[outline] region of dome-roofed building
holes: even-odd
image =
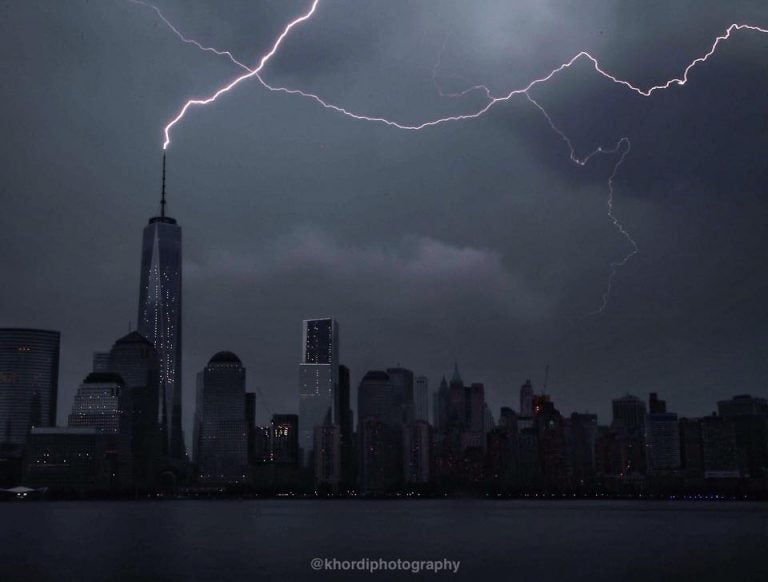
[[[208,363],[209,366],[223,364],[227,365],[231,365],[242,366],[242,362],[238,356],[232,352],[228,351],[220,351],[211,358]]]

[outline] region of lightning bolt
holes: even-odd
[[[611,262],[609,266],[610,270],[600,306],[587,314],[587,317],[601,314],[607,307],[613,285],[613,281],[619,269],[627,264],[631,258],[639,252],[639,248],[636,242],[614,214],[614,181],[620,168],[631,149],[631,143],[628,137],[621,137],[612,148],[598,147],[584,157],[578,157],[571,139],[556,125],[547,111],[532,97],[526,93],[527,99],[540,111],[547,121],[550,127],[567,145],[571,161],[581,166],[587,165],[591,159],[598,155],[619,155],[608,180],[607,214],[614,227],[631,245],[631,251],[620,260]]]
[[[228,92],[242,82],[257,75],[261,81],[260,72],[277,51],[284,40],[293,28],[310,19],[318,6],[319,0],[313,0],[310,7],[306,12],[289,23],[283,30],[268,52],[261,57],[257,67],[250,69],[244,74],[236,78],[207,98],[197,99],[193,99],[186,102],[179,112],[168,124],[164,130],[165,139],[163,145],[163,149],[167,149],[170,144],[170,131],[183,118],[190,107],[206,105],[212,103],[220,96]],[[226,51],[221,51],[222,54],[226,53],[235,62],[234,57]],[[214,52],[219,52],[212,49],[208,49]]]
[[[531,89],[550,80],[579,61],[586,59],[591,63],[595,71],[612,82],[625,87],[644,97],[648,97],[656,91],[666,89],[674,85],[682,86],[688,82],[689,72],[696,66],[707,61],[716,51],[720,43],[730,38],[733,30],[749,30],[768,34],[768,30],[753,25],[739,24],[731,24],[724,33],[716,38],[708,52],[697,58],[687,65],[681,77],[671,79],[663,84],[652,86],[644,90],[611,74],[602,68],[597,59],[583,50],[545,75],[533,80],[523,87],[509,91],[506,95],[495,97],[488,92],[490,99],[486,105],[471,113],[434,119],[417,124],[406,124],[380,117],[358,114],[336,105],[327,102],[317,95],[298,90],[270,86],[261,76],[260,72],[277,51],[292,29],[298,25],[310,19],[317,9],[320,0],[313,0],[309,9],[287,25],[269,50],[260,60],[258,66],[252,69],[239,62],[227,51],[220,51],[187,39],[163,17],[163,19],[184,42],[194,44],[203,50],[227,56],[234,63],[246,70],[244,74],[236,78],[206,98],[192,99],[186,102],[178,113],[164,129],[165,140],[163,144],[165,150],[170,144],[170,133],[172,128],[183,119],[190,107],[210,104],[245,80],[255,77],[269,90],[302,96],[313,100],[325,108],[333,110],[358,120],[380,123],[403,130],[417,131],[450,122],[474,119],[483,115],[497,104],[508,101],[514,96],[527,94]],[[159,15],[160,11],[142,0],[128,0],[134,3],[151,6]]]
[[[188,100],[164,129],[163,150],[167,149],[171,142],[171,131],[185,116],[191,107],[209,105],[247,79],[254,78],[269,91],[299,96],[312,100],[324,108],[357,120],[383,124],[400,130],[419,131],[446,123],[475,119],[484,115],[496,105],[510,100],[516,96],[522,95],[541,112],[550,127],[567,145],[571,161],[583,167],[596,155],[619,155],[608,180],[607,214],[614,227],[630,244],[631,251],[621,259],[610,263],[610,272],[601,305],[587,315],[597,315],[603,312],[607,306],[615,277],[619,269],[627,264],[639,251],[638,245],[614,213],[614,181],[631,148],[629,137],[623,137],[611,148],[598,147],[583,157],[577,156],[572,140],[558,127],[543,106],[530,95],[532,89],[548,82],[562,72],[582,60],[588,61],[599,75],[645,98],[674,86],[684,86],[689,80],[689,73],[697,66],[704,63],[715,54],[721,43],[728,40],[733,32],[745,30],[768,35],[768,29],[748,24],[733,23],[720,35],[715,38],[708,51],[692,60],[683,70],[682,75],[644,89],[614,75],[602,67],[597,59],[586,51],[582,51],[544,75],[531,81],[526,85],[495,97],[486,85],[473,85],[458,93],[444,93],[436,82],[445,43],[432,72],[435,85],[441,95],[447,97],[462,97],[473,92],[482,91],[487,103],[473,112],[433,119],[416,124],[402,123],[382,117],[360,114],[326,101],[318,95],[297,89],[273,86],[261,77],[261,72],[294,27],[310,19],[316,11],[320,0],[313,0],[306,11],[286,25],[268,52],[261,57],[256,67],[252,68],[239,61],[228,51],[205,46],[195,40],[186,37],[167,19],[157,7],[143,0],[127,0],[151,9],[182,42],[193,45],[203,51],[227,58],[245,72],[207,97]]]
[[[568,147],[570,160],[581,167],[586,166],[596,155],[612,155],[619,154],[608,180],[607,214],[614,227],[631,245],[631,251],[620,260],[611,262],[608,266],[610,270],[601,303],[595,310],[587,313],[585,317],[600,315],[607,307],[613,285],[613,281],[619,269],[627,264],[632,257],[640,251],[638,245],[613,212],[614,190],[614,180],[620,167],[623,163],[631,148],[631,143],[628,137],[624,137],[618,140],[612,148],[606,148],[599,146],[586,155],[581,157],[577,156],[572,140],[557,126],[545,108],[531,96],[529,92],[525,92],[526,99],[543,115],[552,131],[556,133]],[[440,67],[445,46],[445,41],[432,70],[432,80],[439,94],[444,97],[459,98],[477,91],[482,91],[488,100],[492,99],[490,89],[486,86],[481,84],[471,85],[461,91],[448,93],[443,91],[438,81]],[[461,77],[451,74],[452,78],[464,81]]]

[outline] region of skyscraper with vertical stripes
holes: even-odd
[[[173,458],[180,459],[186,457],[182,428],[181,372],[182,348],[182,250],[181,228],[173,218],[166,216],[165,179],[165,160],[164,156],[160,215],[151,218],[143,233],[140,290],[138,318],[138,332],[152,343],[158,354],[159,360],[161,403],[161,427],[165,452]]]

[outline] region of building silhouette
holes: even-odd
[[[351,396],[350,371],[346,365],[340,365],[338,371],[338,382],[335,400],[337,410],[334,415],[340,430],[340,459],[343,485],[350,485],[354,478],[354,419],[350,400]]]
[[[95,428],[85,427],[60,428],[56,427],[36,427],[31,430],[24,457],[23,483],[30,487],[46,487],[57,493],[61,492],[76,495],[85,495],[97,492],[108,492],[113,486],[115,481],[113,463],[108,456],[107,435]]]
[[[479,446],[484,449],[486,445],[485,438],[487,424],[487,409],[485,401],[485,386],[481,383],[473,383],[465,388],[465,407],[466,419],[465,423],[466,441],[471,442],[471,446]]]
[[[445,376],[442,376],[438,389],[434,392],[433,409],[433,424],[436,428],[438,432],[445,432],[448,424],[449,396],[449,388]]]
[[[426,376],[421,375],[416,377],[414,381],[414,420],[420,420],[429,421],[429,403],[430,399],[429,394],[429,382]]]
[[[571,475],[573,479],[574,486],[578,487],[592,484],[596,475],[596,457],[595,453],[598,428],[598,418],[596,414],[574,412],[566,421],[565,432],[569,454]]]
[[[122,393],[130,411],[131,425],[131,451],[133,459],[134,477],[134,484],[139,487],[148,487],[154,484],[163,465],[163,442],[161,430],[163,419],[164,404],[160,387],[160,376],[158,355],[152,344],[138,332],[133,331],[115,341],[109,352],[97,353],[94,358],[94,372],[110,372],[119,375],[123,382]]]
[[[463,432],[466,427],[467,421],[467,400],[464,383],[459,371],[457,363],[455,363],[453,372],[448,387],[448,400],[447,423],[447,428],[449,432]]]
[[[380,370],[369,370],[364,376],[358,386],[358,412],[359,422],[373,417],[391,426],[401,426],[403,421],[402,411],[403,395],[402,385],[394,382],[388,373]]]
[[[150,218],[148,225],[144,228],[143,235],[138,316],[138,332],[155,347],[159,360],[160,393],[162,398],[161,424],[166,452],[174,459],[184,459],[186,455],[182,429],[182,254],[182,237],[181,228],[173,218],[166,216],[165,181],[165,156],[163,162],[163,179],[160,215]]]
[[[615,461],[613,471],[618,475],[644,474],[646,470],[645,437],[645,428],[646,406],[644,401],[633,395],[627,395],[612,401],[613,418],[610,430],[614,433],[612,457]]]
[[[399,366],[386,369],[386,371],[392,384],[399,387],[400,392],[401,422],[409,422],[413,420],[415,412],[414,395],[414,374],[411,370]]]
[[[768,477],[768,400],[746,394],[735,396],[729,400],[718,401],[718,409],[721,416],[733,425],[735,436],[740,468],[743,474],[752,477]]]
[[[548,396],[542,395],[534,399],[534,424],[538,445],[541,473],[545,487],[550,490],[567,489],[570,485],[568,478],[568,465],[566,441],[565,421],[562,416]]]
[[[653,392],[649,394],[649,405],[648,410],[650,414],[666,413],[667,411],[666,401],[659,399],[658,394],[659,393]]]
[[[520,387],[520,416],[529,418],[533,416],[533,399],[534,393],[530,378]]]
[[[647,471],[652,472],[667,471],[678,469],[681,465],[681,441],[680,426],[677,414],[667,412],[666,401],[658,399],[658,394],[654,392],[649,394],[649,412],[646,418],[644,439],[646,448],[647,462]]]
[[[275,463],[296,466],[299,462],[299,450],[298,433],[299,419],[298,415],[290,414],[273,414],[270,426],[270,451],[269,460]]]
[[[393,382],[388,373],[380,370],[371,370],[364,375],[358,387],[358,431],[360,444],[359,473],[361,490],[370,493],[384,493],[394,490],[401,484],[403,475],[402,439],[403,421],[403,382]]]
[[[315,426],[313,438],[314,456],[313,454],[315,483],[318,488],[328,492],[338,492],[343,476],[342,472],[341,439],[341,431],[339,426],[329,422],[323,425]]]
[[[0,454],[20,455],[31,427],[50,427],[56,425],[60,342],[60,333],[56,331],[20,328],[2,328],[0,332]]]
[[[695,479],[702,478],[704,470],[703,451],[701,420],[697,418],[681,418],[678,422],[680,434],[680,445],[681,467],[682,473],[686,479]]]
[[[197,476],[200,481],[236,483],[245,482],[248,476],[248,440],[249,432],[246,414],[245,370],[239,358],[231,352],[223,351],[212,356],[205,369],[197,375],[197,395],[194,428],[194,461],[197,467]]]
[[[406,485],[425,486],[431,481],[432,438],[432,428],[426,420],[415,420],[403,427],[403,477]]]
[[[736,435],[734,424],[721,416],[713,415],[701,418],[699,422],[701,433],[703,463],[704,478],[719,478],[734,479],[742,476],[739,460]]]

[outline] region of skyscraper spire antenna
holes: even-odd
[[[162,175],[161,205],[161,217],[165,218],[166,194],[166,154],[164,150],[163,154]]]

